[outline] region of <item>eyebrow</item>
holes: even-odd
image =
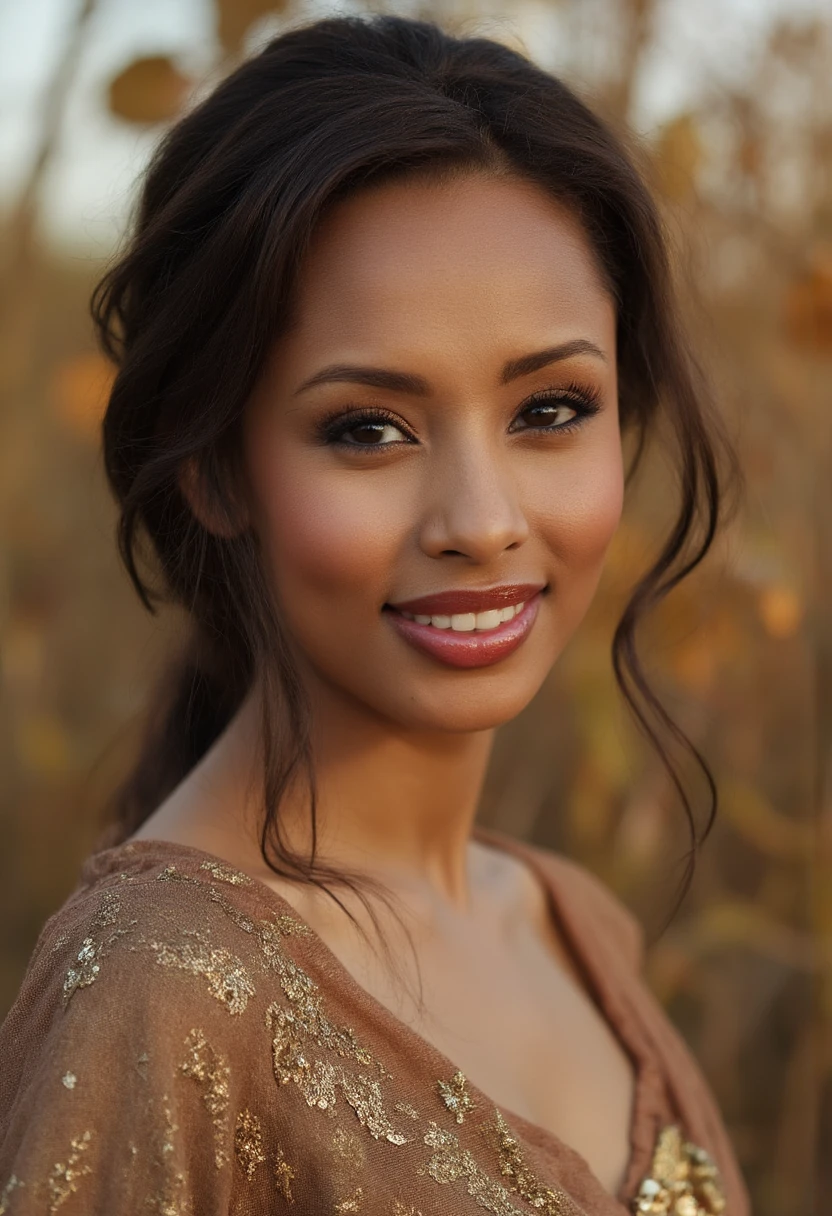
[[[299,394],[315,386],[327,383],[354,383],[393,392],[422,397],[430,395],[431,389],[429,382],[423,377],[413,373],[399,372],[383,368],[346,364],[334,364],[324,368],[302,383],[294,395]],[[585,339],[575,339],[508,361],[503,367],[500,377],[500,383],[505,384],[529,375],[550,365],[583,354],[590,355],[606,362],[606,354],[594,343]]]

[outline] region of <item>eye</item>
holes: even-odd
[[[577,417],[577,410],[572,406],[552,401],[548,403],[526,407],[518,417],[522,419],[524,425],[521,429],[550,427],[556,424],[565,425]]]
[[[360,446],[380,446],[399,441],[404,438],[401,431],[392,424],[378,421],[364,421],[341,433],[341,441]]]
[[[380,411],[352,411],[348,413],[342,413],[324,421],[321,428],[321,438],[325,443],[354,448],[372,448],[389,447],[403,443],[416,442],[399,419]]]
[[[599,412],[598,391],[572,385],[564,390],[544,390],[531,396],[522,406],[510,428],[512,432],[533,430],[551,433],[561,433],[575,431],[590,417]]]

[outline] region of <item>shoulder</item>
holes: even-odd
[[[244,899],[229,874],[201,873],[194,861],[188,864],[137,866],[118,872],[85,865],[83,881],[43,928],[17,997],[0,1029],[0,1184],[11,1175],[26,1182],[14,1210],[25,1213],[43,1210],[56,1185],[50,1173],[55,1162],[70,1162],[88,1211],[139,1209],[163,1196],[168,1210],[193,1210],[211,1214],[229,1211],[256,1146],[266,1142],[266,1113],[275,1135],[290,1121],[275,1093],[270,1056],[262,1047],[265,1009],[278,987],[264,948],[269,931],[279,938],[278,922],[258,918],[257,899]]]
[[[536,853],[542,865],[548,868],[561,888],[569,891],[570,898],[580,905],[594,920],[634,969],[641,970],[644,953],[644,933],[640,922],[632,911],[612,889],[588,868],[553,851],[535,848]]]
[[[261,981],[250,936],[211,895],[211,884],[197,885],[176,868],[158,867],[147,872],[111,874],[80,885],[43,927],[14,1002],[0,1030],[0,1133],[11,1107],[25,1091],[51,1090],[56,1077],[136,1067],[142,1055],[152,1055],[161,1070],[176,1070],[175,1052],[181,1050],[194,1025],[211,1035],[218,1051],[233,1046],[238,1055],[245,1050],[244,1017]],[[59,1072],[45,1063],[61,1065]]]
[[[170,864],[112,874],[81,884],[43,927],[20,990],[30,1008],[33,992],[63,1016],[84,1003],[88,1017],[93,1007],[110,995],[130,993],[134,1003],[144,994],[157,1006],[161,998],[169,1014],[171,1003],[186,998],[191,1010],[200,993],[218,1003],[231,1015],[242,1013],[254,988],[251,970],[256,958],[245,910],[207,881],[179,866]]]
[[[477,833],[484,842],[506,850],[525,861],[540,875],[555,897],[562,912],[569,915],[574,924],[579,925],[599,942],[607,945],[631,970],[640,971],[644,961],[644,931],[636,916],[613,890],[587,867],[554,850],[515,839],[489,829]]]

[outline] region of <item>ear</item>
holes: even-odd
[[[209,493],[204,478],[200,473],[199,464],[196,457],[188,457],[180,465],[177,480],[180,491],[188,504],[194,516],[205,529],[213,535],[226,539],[232,539],[242,533],[249,525],[250,521],[248,509],[235,501],[232,512],[228,506],[215,500],[215,496]]]

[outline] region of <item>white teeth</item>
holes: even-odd
[[[502,622],[502,612],[498,609],[481,612],[476,614],[475,623],[476,630],[486,630],[495,628]]]
[[[464,613],[460,614],[452,614],[451,619],[451,629],[455,631],[466,632],[475,630],[476,626],[476,617],[474,613]]]
[[[421,625],[429,625],[437,629],[461,632],[487,631],[513,619],[525,606],[521,604],[476,613],[462,613],[450,615],[416,615],[402,611],[401,615],[406,619],[414,621]]]

